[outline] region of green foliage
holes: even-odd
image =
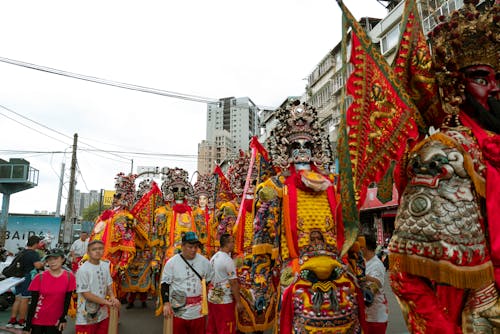
[[[99,202],[95,202],[91,204],[91,205],[84,209],[82,213],[82,217],[83,221],[89,221],[94,222],[99,215],[105,210],[109,208],[109,206],[104,206],[104,204],[101,208],[101,211],[99,211]]]

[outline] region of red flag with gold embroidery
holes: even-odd
[[[399,161],[407,149],[408,141],[418,137],[418,131],[415,121],[417,109],[404,89],[397,80],[391,68],[371,41],[363,29],[343,4],[339,2],[347,24],[352,28],[351,35],[352,48],[350,60],[354,69],[347,82],[347,93],[352,96],[353,101],[346,113],[347,139],[347,146],[339,149],[348,149],[347,153],[350,159],[352,172],[352,181],[358,210],[364,201],[369,183],[378,182],[384,176],[392,161]]]
[[[394,71],[398,80],[404,88],[420,112],[416,120],[421,132],[426,133],[427,127],[431,125],[435,127],[440,127],[445,115],[441,107],[439,96],[438,88],[432,64],[431,52],[423,31],[419,14],[415,0],[406,0],[405,7],[402,18],[402,24],[403,30],[397,54],[394,63]]]
[[[151,189],[145,194],[141,198],[134,206],[131,210],[131,213],[137,221],[135,228],[139,235],[143,238],[146,243],[151,243],[151,228],[153,224],[154,220],[154,214],[156,209],[163,204],[162,199],[162,193],[155,181],[151,182]]]
[[[216,199],[215,204],[223,201],[230,201],[237,197],[233,192],[229,181],[224,174],[220,166],[216,165],[213,173],[217,177],[216,186]]]

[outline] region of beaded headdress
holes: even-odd
[[[114,197],[119,198],[120,204],[125,206],[129,208],[134,204],[135,198],[135,180],[138,176],[136,174],[132,174],[126,175],[121,171],[115,178],[115,185],[116,193]]]
[[[316,110],[311,106],[297,100],[292,102],[284,109],[278,109],[276,116],[278,123],[275,128],[271,133],[269,144],[270,148],[270,153],[274,164],[287,168],[292,162],[290,151],[292,143],[302,140],[309,141],[312,145],[312,154],[311,161],[319,167],[323,166],[331,161],[331,152],[329,140],[320,125],[318,119]]]
[[[203,175],[199,174],[197,180],[194,185],[194,194],[198,197],[202,195],[209,197],[213,196],[214,194],[214,177],[211,175]]]
[[[239,157],[233,160],[228,170],[227,174],[231,187],[233,193],[239,198],[243,193],[247,175],[250,162],[250,153],[240,150]],[[252,172],[252,180],[255,180],[257,176],[257,170],[254,164]]]
[[[439,86],[442,88],[441,94],[445,104],[454,108],[454,113],[458,112],[456,108],[464,101],[464,74],[460,71],[470,66],[479,65],[488,65],[498,72],[500,68],[499,64],[500,54],[500,6],[496,4],[489,8],[485,8],[484,12],[479,12],[476,7],[478,0],[465,0],[462,8],[452,13],[446,22],[444,17],[439,17],[443,22],[435,28],[429,35],[433,51],[433,61]]]
[[[164,196],[165,201],[172,201],[174,198],[174,193],[179,189],[183,189],[187,198],[191,198],[194,194],[193,187],[189,181],[189,175],[187,171],[183,169],[179,168],[168,168],[166,173],[164,182],[162,184],[161,189]]]
[[[135,196],[135,200],[136,202],[140,200],[142,197],[152,189],[152,183],[155,182],[151,179],[148,178],[143,180],[138,184],[137,190]]]

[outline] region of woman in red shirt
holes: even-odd
[[[26,324],[24,331],[33,334],[61,334],[66,325],[66,317],[73,291],[76,289],[76,280],[74,274],[61,268],[65,260],[63,250],[56,249],[49,252],[42,260],[45,261],[48,270],[36,275],[30,285],[29,290],[32,296]]]

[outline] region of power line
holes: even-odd
[[[64,142],[56,138],[44,133],[17,120],[13,118],[8,116],[5,114],[0,112],[0,116],[1,115],[23,126],[29,129],[39,133],[45,136],[55,140],[62,143],[66,145],[68,145],[68,143],[66,142]],[[2,105],[0,105],[0,107],[6,110],[15,114],[17,114],[17,113]]]
[[[13,110],[2,105],[0,107],[20,117],[41,127],[58,134],[69,139],[73,138],[61,132],[51,128],[41,123],[31,119]],[[42,132],[21,122],[2,113],[0,113],[3,116],[11,120],[32,130],[50,138],[63,143],[68,146],[69,144]],[[84,142],[80,141],[80,143],[91,148],[95,149],[95,151],[99,151],[104,152],[104,151],[94,146]],[[131,159],[112,153],[108,153],[122,159],[129,161]],[[108,159],[110,160],[117,161],[117,160],[101,156],[102,155],[90,152],[93,154],[102,158]],[[122,160],[118,162],[123,162]]]
[[[219,100],[210,98],[180,93],[168,91],[120,82],[84,75],[60,70],[52,68],[29,63],[0,57],[0,62],[8,63],[14,65],[54,74],[73,78],[86,81],[132,90],[148,93],[170,97],[180,99],[196,102],[207,103],[214,103]]]

